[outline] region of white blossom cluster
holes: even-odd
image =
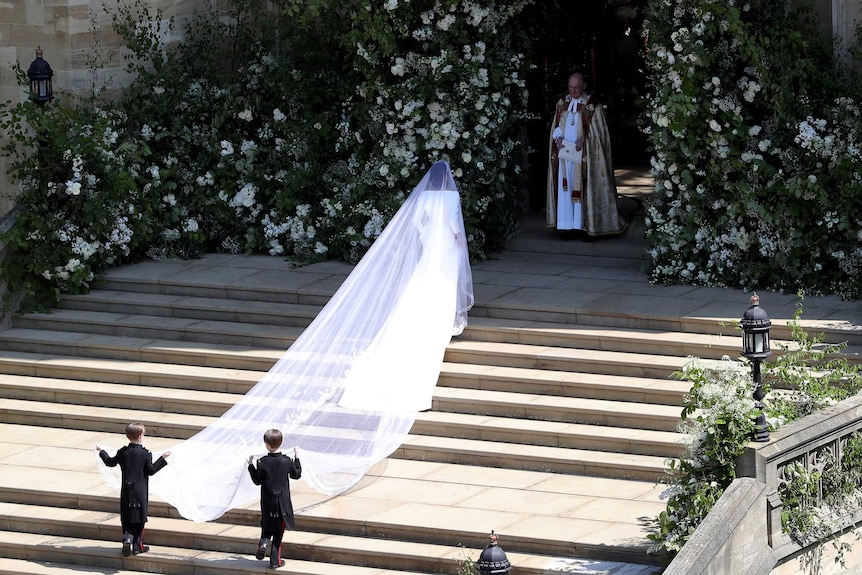
[[[449,160],[463,193],[465,215],[500,218],[498,206],[509,204],[513,156],[519,145],[511,129],[526,98],[525,73],[529,66],[526,56],[513,48],[511,20],[527,6],[527,0],[460,0],[427,2],[421,8],[408,0],[384,0],[368,10],[377,29],[355,44],[358,64],[368,63],[366,79],[344,103],[342,116],[312,118],[301,90],[285,90],[285,96],[263,103],[202,79],[189,82],[184,88],[163,83],[147,87],[146,96],[184,120],[180,128],[163,119],[148,117],[124,135],[128,123],[120,112],[96,110],[93,123],[79,127],[75,137],[93,147],[71,146],[63,159],[65,171],[41,192],[60,206],[98,205],[98,226],[58,214],[55,223],[29,231],[29,238],[57,243],[64,257],[39,267],[43,278],[70,284],[91,279],[90,269],[119,262],[135,249],[157,259],[191,254],[204,246],[235,253],[263,248],[273,254],[310,259],[334,255],[357,259],[378,236],[430,160]],[[245,90],[263,92],[272,81],[276,58],[264,52],[238,73]],[[375,40],[378,32],[410,48],[386,53]],[[333,130],[338,136],[332,159],[316,157],[322,141],[331,141]],[[317,170],[318,189],[306,190],[311,170]],[[278,69],[301,83],[306,71]],[[484,242],[483,230],[470,230],[472,241]],[[298,206],[291,194],[307,192]],[[224,112],[214,122],[211,109]],[[22,187],[37,187],[23,178]],[[128,179],[116,185],[116,174]]]
[[[304,223],[311,212],[311,206],[307,204],[301,204],[296,207],[296,215],[287,217],[283,222],[278,222],[278,214],[273,210],[263,217],[262,222],[265,239],[268,246],[270,255],[283,255],[288,247],[295,252],[300,253],[312,246],[315,253],[324,254],[329,248],[319,241],[314,242],[317,232],[315,226]]]
[[[722,64],[736,58],[738,38],[727,35],[731,25],[724,10],[715,10],[713,1],[684,2],[680,0],[663,0],[657,11],[671,18],[673,22],[661,22],[668,35],[651,34],[648,63],[653,73],[658,92],[649,105],[654,127],[649,131],[656,148],[651,167],[656,193],[647,214],[647,235],[651,242],[650,255],[653,259],[652,280],[658,282],[669,281],[721,286],[740,269],[740,264],[751,250],[771,250],[783,248],[785,244],[777,240],[765,247],[759,244],[760,237],[741,215],[730,216],[728,200],[740,192],[731,167],[738,165],[752,190],[763,185],[757,178],[767,154],[779,154],[770,138],[761,136],[762,125],[747,126],[744,118],[750,105],[756,103],[762,89],[758,70],[750,65],[738,76],[728,74],[733,68]],[[718,165],[723,168],[720,180],[713,175]],[[699,118],[702,127],[693,127]],[[645,35],[652,24],[647,21]],[[707,50],[706,38],[712,43]],[[723,66],[726,72],[716,73]]]
[[[686,434],[687,455],[682,459],[689,473],[687,480],[681,481],[671,478],[669,486],[661,494],[662,499],[674,499],[680,502],[692,502],[707,487],[713,490],[719,489],[718,483],[706,479],[698,479],[695,471],[708,466],[712,460],[710,436],[715,434],[715,430],[723,425],[739,426],[743,422],[750,421],[755,408],[750,370],[740,361],[735,361],[725,356],[721,361],[707,363],[693,357],[682,369],[682,379],[696,382],[686,402],[697,407],[697,411],[684,420],[679,429]],[[703,519],[698,513],[687,513],[694,505],[689,508],[682,503],[679,513],[670,513],[666,520],[674,524],[675,528],[663,534],[666,539],[658,546],[670,550],[678,551]]]
[[[133,232],[129,224],[129,217],[137,217],[133,204],[103,205],[99,195],[103,176],[123,172],[126,161],[123,150],[116,145],[122,134],[121,126],[126,119],[125,113],[96,108],[93,115],[94,123],[77,126],[70,134],[70,147],[63,151],[61,168],[67,172],[68,178],[62,182],[47,182],[47,195],[67,198],[70,203],[61,203],[68,211],[39,222],[42,227],[27,234],[34,240],[47,240],[52,242],[54,262],[42,261],[41,277],[56,284],[62,290],[74,286],[86,285],[95,277],[92,269],[112,264],[129,255]],[[81,218],[77,210],[86,203],[89,210],[104,210],[104,214],[94,222]],[[76,138],[85,141],[91,151],[85,152],[75,142]],[[24,179],[22,189],[35,184],[36,179]]]
[[[492,77],[486,61],[487,43],[482,39],[462,45],[457,53],[442,40],[453,28],[474,27],[487,31],[523,8],[523,2],[512,2],[503,7],[471,1],[463,1],[447,4],[439,3],[420,13],[415,28],[406,33],[425,42],[440,42],[442,49],[401,53],[391,59],[387,71],[400,82],[387,81],[359,86],[356,95],[361,101],[375,103],[367,113],[382,130],[372,136],[378,143],[379,157],[357,166],[359,170],[376,173],[387,187],[395,187],[412,173],[419,158],[431,151],[433,157],[449,159],[456,177],[461,177],[467,168],[481,173],[495,166],[505,165],[505,154],[514,149],[514,143],[501,143],[494,149],[487,147],[487,141],[511,119],[511,102],[506,92],[513,90],[524,92],[525,84],[519,73],[524,64],[524,54],[509,54],[504,59],[503,82],[492,85]],[[352,122],[344,121],[337,127],[341,137],[337,149],[348,149],[365,139]],[[436,87],[430,99],[416,98],[417,94],[428,94],[422,87],[432,78]],[[357,53],[372,62],[366,46],[357,44]],[[366,227],[373,236],[377,226],[372,220]],[[489,175],[482,178],[497,178],[497,174]]]
[[[772,103],[762,100],[766,87],[762,75],[770,69],[762,61],[750,61],[741,71],[735,66],[744,36],[734,36],[750,6],[738,5],[739,12],[718,7],[714,0],[663,0],[653,5],[662,20],[645,24],[649,45],[648,63],[655,79],[656,93],[649,102],[652,124],[648,131],[655,149],[651,169],[656,186],[647,218],[653,281],[748,286],[762,278],[746,278],[751,258],[764,257],[777,263],[772,285],[775,289],[797,289],[794,282],[808,274],[808,290],[831,289],[845,297],[857,297],[862,291],[862,270],[854,243],[862,237],[862,224],[854,220],[854,200],[862,191],[860,108],[854,98],[837,98],[832,106],[798,119],[791,147],[779,147],[776,142],[787,142],[787,130],[769,116],[756,116]],[[806,207],[792,207],[782,194],[800,200]],[[806,109],[808,101],[804,92],[798,96],[800,108]]]

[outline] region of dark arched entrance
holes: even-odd
[[[588,90],[596,92],[606,105],[615,167],[648,165],[647,141],[639,126],[643,119],[646,78],[643,55],[644,43],[642,36],[643,13],[647,0],[538,0],[524,11],[526,28],[530,33],[533,69],[527,81],[530,97],[528,105],[530,114],[527,129],[530,146],[529,163],[530,209],[536,210],[544,209],[550,119],[557,99],[564,93],[568,76],[573,71],[583,72],[587,78]]]

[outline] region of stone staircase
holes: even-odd
[[[656,496],[667,458],[679,454],[678,409],[687,384],[669,378],[692,352],[715,357],[736,351],[710,335],[569,324],[515,318],[489,317],[490,307],[476,306],[467,331],[449,345],[431,412],[421,413],[406,443],[356,490],[333,500],[300,488],[296,495],[299,529],[286,537],[287,573],[456,573],[460,559],[477,557],[485,534],[496,528],[517,574],[545,573],[551,564],[585,573],[649,573],[657,559],[645,554],[644,528],[662,507]],[[216,523],[197,524],[181,519],[165,504],[154,500],[146,536],[154,551],[145,556],[124,559],[119,555],[116,495],[104,486],[88,451],[94,444],[121,445],[123,425],[134,419],[147,423],[149,448],[161,450],[207,426],[260,378],[314,316],[329,294],[226,288],[194,275],[194,262],[163,262],[134,265],[140,278],[124,277],[121,267],[89,295],[67,295],[52,314],[24,314],[0,335],[0,449],[3,478],[0,482],[0,573],[44,573],[48,565],[76,573],[85,565],[94,572],[234,573],[262,568],[250,557],[257,534],[256,504],[229,512]],[[590,536],[621,523],[621,508],[635,507],[639,523],[622,542],[607,544]],[[546,520],[552,527],[533,526],[521,534],[504,529],[510,510],[529,510],[531,522]],[[418,506],[413,523],[409,508],[372,521],[380,502],[394,499]],[[145,273],[146,268],[190,268],[172,280]],[[228,275],[233,256],[206,256]],[[560,517],[575,497],[584,517]],[[567,487],[536,487],[542,484],[567,483]],[[245,265],[265,261],[251,257]],[[548,535],[563,524],[564,532]]]
[[[623,312],[586,314],[539,299],[519,305],[500,303],[499,261],[473,266],[478,298],[466,331],[449,345],[430,412],[420,413],[405,444],[348,493],[332,498],[317,494],[301,481],[293,485],[298,528],[285,536],[283,573],[349,575],[457,573],[464,558],[476,559],[493,528],[517,575],[568,573],[643,575],[656,572],[659,559],[646,553],[652,521],[665,506],[659,496],[667,459],[682,452],[676,427],[687,383],[670,378],[693,354],[705,359],[738,354],[739,339],[713,321],[686,321],[657,315],[651,320]],[[143,572],[198,575],[256,572],[265,566],[252,558],[258,533],[257,502],[232,510],[214,523],[191,523],[155,497],[151,502],[146,555],[123,558],[119,552],[118,496],[105,485],[95,465],[94,445],[119,447],[125,424],[136,419],[147,424],[147,448],[164,450],[208,425],[256,383],[311,320],[351,269],[335,261],[293,270],[280,259],[255,256],[208,255],[201,260],[149,262],[112,269],[100,287],[88,295],[66,295],[54,313],[20,315],[0,336],[0,574],[138,574]],[[542,258],[527,248],[509,253],[505,269],[525,270]],[[640,254],[617,242],[618,258],[637,261]],[[525,272],[524,282],[537,281],[535,273]],[[578,244],[581,250],[594,250],[597,244]]]

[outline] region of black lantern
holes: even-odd
[[[769,330],[772,324],[766,313],[759,305],[759,296],[753,294],[750,299],[751,305],[745,312],[739,323],[743,333],[743,346],[742,355],[752,361],[752,375],[755,386],[754,395],[755,407],[759,410],[759,414],[755,422],[754,441],[761,442],[769,442],[769,434],[762,400],[764,395],[762,385],[760,364],[762,360],[771,355],[769,339]]]
[[[511,565],[504,551],[498,545],[497,541],[498,537],[492,529],[492,533],[488,536],[489,542],[487,546],[481,553],[476,565],[481,575],[502,574],[510,573]]]
[[[30,99],[39,104],[43,104],[53,99],[52,81],[53,71],[50,66],[42,57],[43,51],[39,46],[36,51],[36,59],[31,63],[27,73],[30,83]]]

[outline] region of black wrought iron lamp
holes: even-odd
[[[744,313],[739,323],[743,333],[742,355],[752,361],[752,375],[755,386],[754,394],[755,406],[759,411],[755,423],[753,440],[759,442],[767,442],[770,438],[762,399],[764,395],[761,376],[761,362],[771,354],[770,348],[769,333],[771,322],[766,312],[759,305],[759,297],[756,293],[751,296],[750,301],[751,305]]]
[[[477,569],[481,575],[488,575],[505,574],[509,573],[511,569],[511,565],[504,551],[498,545],[498,537],[492,529],[492,533],[488,536],[489,542],[485,549],[482,552],[476,564]]]
[[[53,71],[47,61],[43,60],[43,52],[40,46],[36,51],[36,58],[30,65],[27,73],[30,83],[30,99],[39,104],[43,104],[53,99],[52,79],[53,75]]]

